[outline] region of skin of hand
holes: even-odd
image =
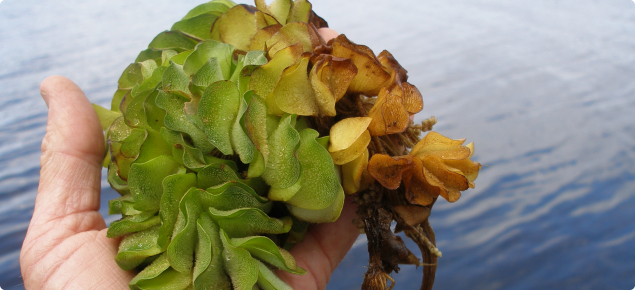
[[[96,114],[82,90],[69,79],[59,76],[52,76],[43,81],[40,88],[41,94],[49,109],[46,132],[42,145],[40,180],[33,215],[20,254],[21,271],[26,289],[128,289],[128,283],[136,273],[121,270],[114,261],[118,249],[119,239],[106,238],[106,225],[100,213],[101,165],[105,150],[103,133]],[[332,273],[357,238],[358,230],[352,221],[356,216],[356,206],[348,196],[341,216],[336,222],[311,226],[303,242],[297,245],[291,251],[298,265],[308,271],[301,276],[278,271],[279,276],[295,289],[325,289]],[[337,32],[323,27],[320,32],[327,41],[337,36]]]

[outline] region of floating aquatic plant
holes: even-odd
[[[427,220],[432,206],[439,195],[451,202],[458,200],[461,191],[472,187],[481,165],[470,160],[475,147],[431,132],[419,140],[421,132],[430,130],[436,119],[430,118],[420,125],[412,123],[412,116],[423,109],[422,96],[415,86],[407,82],[407,72],[387,50],[376,56],[367,46],[355,44],[342,35],[326,42],[317,31],[328,24],[314,13],[306,0],[276,0],[268,6],[263,0],[256,0],[256,6],[237,5],[227,0],[217,0],[195,7],[168,31],[159,34],[122,74],[110,110],[95,106],[105,131],[109,150],[104,162],[110,183],[122,196],[109,202],[110,214],[121,214],[123,218],[112,223],[108,231],[108,237],[123,237],[115,261],[124,270],[141,270],[130,283],[130,289],[290,289],[273,271],[279,269],[300,275],[304,273],[287,250],[301,241],[309,223],[335,222],[342,210],[345,194],[353,195],[358,204],[359,228],[368,234],[370,261],[363,289],[386,289],[392,271],[398,271],[401,264],[425,265],[422,289],[430,289],[434,280],[436,257],[441,255],[434,245],[434,234]],[[424,260],[422,264],[390,229],[392,220],[397,222],[396,232],[403,231],[421,247]]]

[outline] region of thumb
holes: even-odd
[[[102,130],[95,112],[85,95],[78,86],[68,79],[60,76],[52,76],[43,81],[40,88],[42,96],[49,109],[46,134],[42,143],[42,149],[40,181],[32,222],[43,223],[73,214],[90,211],[97,211],[99,207],[99,198],[101,174],[101,164],[104,154],[104,144]]]

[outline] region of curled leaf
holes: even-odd
[[[278,219],[269,217],[268,215],[261,210],[254,208],[244,208],[227,211],[221,211],[213,208],[209,208],[209,212],[213,220],[231,237],[242,237],[251,236],[259,234],[276,234],[285,233],[289,231],[291,227],[291,219],[287,217],[287,218]]]
[[[225,231],[221,230],[220,235],[223,246],[223,250],[222,254],[225,261],[224,266],[225,271],[226,271],[231,279],[234,289],[239,290],[252,290],[252,287],[257,283],[259,270],[256,260],[252,258],[248,251],[239,247],[235,247],[230,243],[230,239]]]
[[[357,73],[357,69],[350,59],[337,58],[330,55],[321,54],[317,59],[309,74],[309,78],[314,91],[316,100],[319,107],[321,115],[332,116],[336,116],[335,103],[343,97],[349,87],[350,83]]]
[[[389,189],[397,189],[401,183],[403,173],[408,170],[413,166],[413,158],[409,155],[397,157],[393,157],[382,154],[376,154],[371,157],[368,166],[369,173],[379,182],[385,187]]]
[[[410,117],[403,104],[401,97],[389,93],[386,88],[382,88],[374,105],[368,113],[368,116],[373,119],[368,129],[372,136],[380,136],[404,132],[407,128],[410,121]]]
[[[342,165],[342,185],[346,194],[349,195],[358,192],[362,187],[363,174],[367,169],[369,161],[369,155],[367,148],[363,153],[354,160]]]
[[[329,152],[336,152],[344,150],[351,147],[365,132],[372,119],[368,117],[357,117],[353,118],[347,118],[340,121],[331,127],[330,133]],[[369,144],[367,142],[361,147],[365,147]]]
[[[350,83],[349,92],[354,93],[360,93],[370,96],[377,95],[383,84],[390,78],[390,74],[384,70],[383,66],[377,59],[371,50],[366,46],[356,44],[347,39],[345,35],[342,34],[328,42],[332,47],[332,56],[351,59],[357,68],[357,74]]]

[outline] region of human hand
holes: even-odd
[[[119,239],[106,238],[106,224],[98,211],[100,206],[101,162],[104,155],[104,141],[101,127],[92,106],[80,88],[67,78],[55,76],[44,79],[41,85],[41,94],[49,109],[47,131],[42,144],[40,182],[34,211],[20,255],[21,272],[26,289],[125,289],[135,273],[122,271],[114,261],[118,249]],[[280,271],[279,276],[295,289],[324,289],[332,273],[358,236],[358,231],[351,221],[355,216],[355,206],[348,197],[339,220],[334,223],[315,225],[307,232],[304,241],[291,250],[299,266],[308,270],[305,275],[299,276]],[[330,29],[320,29],[320,33],[328,40],[336,36],[336,32]]]

